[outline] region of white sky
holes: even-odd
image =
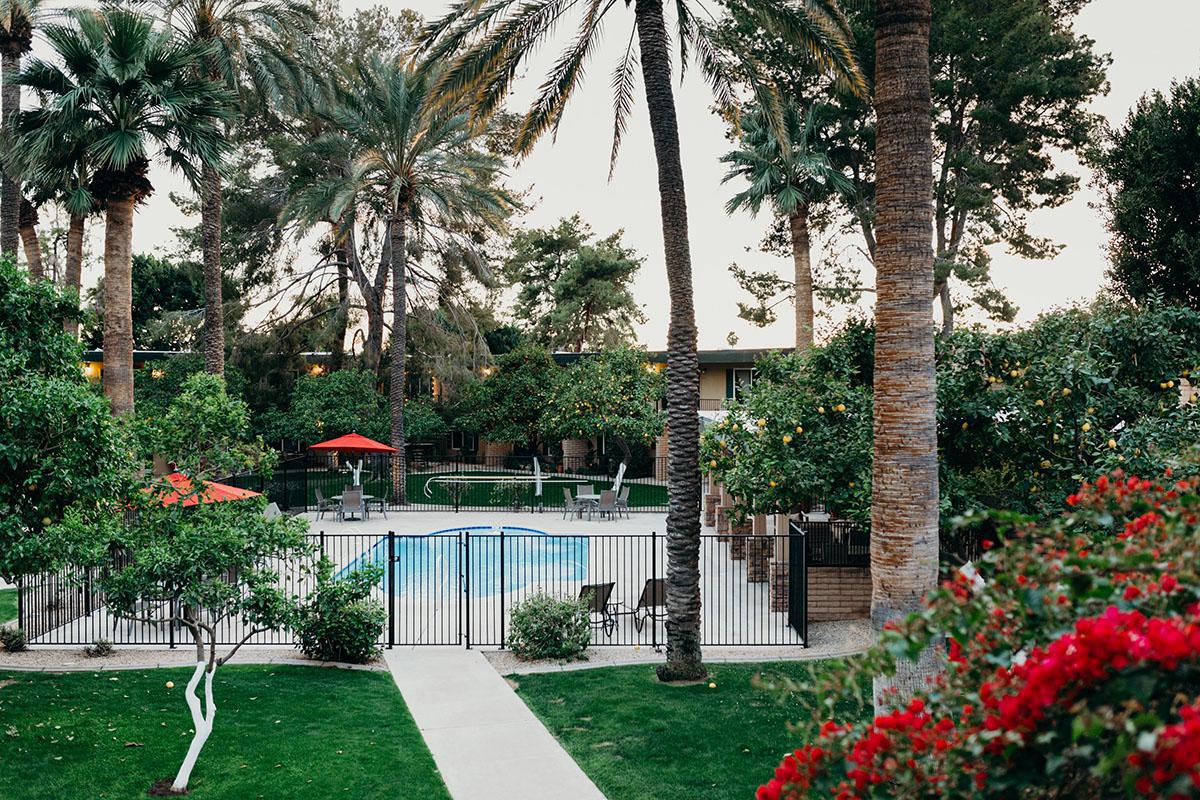
[[[567,112],[556,141],[545,140],[511,175],[514,188],[532,188],[531,198],[536,204],[526,216],[525,224],[541,226],[578,211],[601,236],[623,227],[626,242],[647,257],[634,290],[649,319],[639,332],[641,342],[652,349],[665,346],[667,307],[655,169],[648,123],[641,103],[635,109],[612,183],[607,180],[612,121],[609,76],[630,32],[631,16],[620,3],[613,10],[605,42],[593,60],[583,88]],[[720,185],[723,169],[717,160],[728,148],[723,124],[711,113],[707,89],[691,71],[676,94],[687,186],[697,313],[701,348],[722,348],[731,329],[739,335],[739,346],[788,346],[793,335],[789,308],[782,308],[778,323],[761,331],[736,318],[736,301],[742,295],[727,270],[730,262],[790,274],[790,263],[757,252],[757,244],[769,220],[743,214],[728,218],[722,207],[731,189]],[[1096,40],[1097,50],[1112,54],[1109,94],[1095,101],[1093,108],[1116,125],[1144,92],[1168,87],[1173,79],[1200,74],[1200,49],[1194,35],[1200,24],[1200,4],[1192,0],[1141,0],[1132,11],[1130,0],[1093,0],[1077,20],[1077,29]],[[1057,259],[1032,263],[997,250],[993,271],[995,281],[1020,307],[1019,321],[1027,321],[1042,310],[1092,296],[1103,282],[1105,233],[1099,213],[1090,206],[1098,201],[1087,174],[1074,165],[1084,185],[1069,204],[1034,215],[1033,230],[1067,245]],[[167,195],[183,185],[174,175],[152,175],[158,190],[135,220],[134,250],[149,251],[170,246],[172,228],[184,220]],[[514,108],[528,98],[554,50],[553,46],[536,59],[518,90]],[[407,5],[429,17],[437,17],[448,4],[442,0],[386,4],[398,9]],[[379,4],[370,0],[341,0],[345,10]],[[94,281],[99,268],[92,265],[84,279]],[[560,44],[570,34],[565,29],[559,32]],[[98,261],[98,251],[88,261]]]

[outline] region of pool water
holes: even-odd
[[[442,530],[423,535],[394,536],[394,570],[387,570],[389,539],[385,536],[339,572],[339,576],[365,564],[374,563],[385,567],[384,590],[400,596],[426,597],[433,593],[462,590],[472,597],[484,597],[516,591],[531,585],[547,587],[583,581],[587,574],[589,544],[587,536],[551,534],[531,528],[475,526]]]

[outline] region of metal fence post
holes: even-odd
[[[395,640],[395,603],[397,583],[395,573],[397,569],[396,537],[394,531],[388,530],[388,547],[387,572],[384,582],[384,590],[388,592],[388,649],[394,648]]]
[[[471,616],[470,593],[471,566],[470,553],[470,543],[471,535],[469,531],[465,533],[465,562],[464,566],[465,576],[465,592],[464,599],[466,626],[465,630],[466,642],[466,649],[471,649]]]
[[[175,630],[176,626],[174,620],[177,615],[177,598],[172,598],[169,605],[170,613],[170,618],[168,622],[169,636],[169,648],[174,650],[176,645],[175,640]]]
[[[18,620],[18,627],[23,630],[26,629],[24,608],[25,582],[24,577],[20,577],[17,582]]]
[[[499,577],[500,609],[500,640],[499,645],[502,650],[505,645],[505,539],[504,528],[502,526],[499,537],[500,547],[499,566],[500,570]]]
[[[653,580],[657,580],[657,535],[656,531],[652,531],[651,537],[652,543],[651,562],[652,560],[651,577]],[[658,652],[659,646],[657,640],[657,622],[652,615],[650,619],[652,631],[652,645],[654,650]]]

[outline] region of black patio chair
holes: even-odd
[[[666,619],[666,601],[665,578],[653,578],[646,581],[636,606],[625,605],[625,611],[619,613],[633,615],[635,628],[640,633],[647,620],[651,620],[655,623]]]
[[[616,583],[588,584],[581,586],[579,600],[586,600],[588,604],[589,618],[591,625],[602,629],[606,636],[611,636],[616,626],[616,617],[610,601]]]

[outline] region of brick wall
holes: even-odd
[[[870,613],[871,589],[870,568],[861,567],[810,567],[808,571],[808,620],[813,621],[827,621],[853,619],[868,617]]]

